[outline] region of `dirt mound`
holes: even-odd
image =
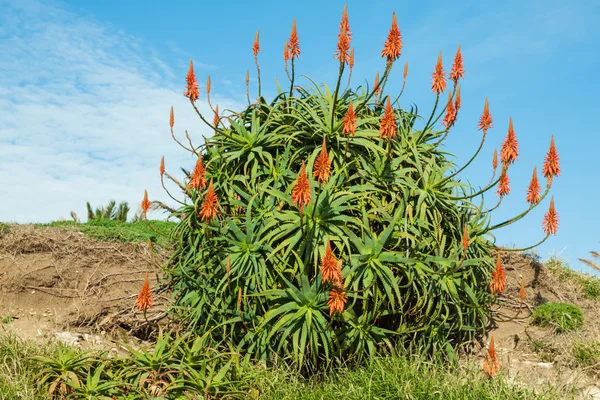
[[[146,322],[141,314],[135,307],[136,298],[148,271],[151,287],[155,287],[160,275],[159,265],[167,258],[164,250],[151,248],[150,244],[100,242],[85,236],[75,229],[58,228],[29,225],[9,225],[0,234],[0,317],[12,320],[13,327],[22,337],[33,337],[63,329],[91,332],[113,332],[119,328],[135,334]],[[150,321],[164,317],[164,305],[168,302],[169,293],[154,293],[156,307],[146,316]]]
[[[487,337],[486,346],[489,342],[489,336],[494,335],[496,348],[505,367],[512,377],[528,383],[542,391],[550,383],[564,392],[566,398],[600,398],[600,388],[596,385],[600,377],[593,371],[577,367],[572,350],[576,342],[600,340],[600,302],[586,299],[580,287],[571,282],[558,280],[535,256],[504,252],[502,258],[506,274],[506,289],[498,298],[498,302],[492,308],[492,325]],[[552,327],[540,327],[531,325],[531,314],[537,306],[549,302],[557,302],[574,304],[582,310],[584,317],[584,324],[582,328],[571,333],[556,333]],[[481,362],[487,349],[483,347],[479,354]],[[520,294],[522,282],[525,296],[522,303]]]

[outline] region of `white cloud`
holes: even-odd
[[[0,200],[0,221],[31,222],[45,222],[68,216],[71,209],[85,216],[85,202],[90,201],[94,207],[114,198],[118,201],[128,201],[134,212],[147,188],[151,198],[170,202],[161,187],[158,172],[160,157],[164,154],[168,171],[180,176],[179,166],[193,168],[194,158],[171,140],[168,123],[169,106],[174,105],[178,138],[185,140],[184,129],[200,144],[203,136],[210,136],[210,129],[202,124],[183,95],[185,71],[172,71],[151,46],[111,26],[105,26],[93,20],[75,15],[57,5],[22,1],[0,4],[0,68],[3,72],[0,76],[0,186],[3,190]],[[240,108],[234,99],[219,99],[222,108]],[[212,115],[206,104],[198,102],[200,110],[207,115]]]

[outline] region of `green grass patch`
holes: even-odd
[[[580,328],[583,324],[583,313],[577,306],[566,303],[546,303],[537,307],[532,314],[532,324],[540,326],[553,326],[558,333],[570,331]]]
[[[553,256],[547,263],[547,266],[550,272],[560,281],[573,283],[580,287],[585,297],[589,299],[600,301],[600,278],[572,270],[565,262]]]
[[[502,374],[491,380],[483,374],[479,364],[457,367],[441,361],[432,361],[419,356],[391,356],[373,358],[368,366],[357,366],[332,370],[305,378],[282,366],[267,369],[253,366],[239,371],[244,375],[231,382],[232,399],[312,399],[316,400],[337,399],[462,399],[565,399],[565,393],[560,394],[556,389],[549,387],[542,393],[535,394],[532,389],[508,381]],[[54,360],[62,360],[63,369],[84,374],[80,379],[89,386],[85,374],[95,375],[99,368],[77,367],[77,363],[86,363],[86,353],[57,344],[39,344],[18,339],[13,335],[0,333],[0,399],[48,399],[48,387],[38,387],[38,383],[53,369],[58,373],[57,364],[39,362],[33,356],[49,357]],[[111,369],[101,383],[105,385],[110,384],[108,376],[119,376],[121,367],[152,368],[151,364],[139,363],[147,357],[155,358],[149,352],[147,356],[138,355],[135,360],[112,363],[100,362]],[[164,399],[173,399],[182,397],[165,395]],[[203,393],[200,389],[196,394],[201,399]],[[228,379],[228,374],[218,379]],[[61,378],[53,375],[52,380]]]
[[[96,240],[103,241],[113,241],[125,243],[147,242],[149,238],[156,245],[160,247],[169,247],[169,238],[172,231],[177,226],[177,222],[171,222],[155,220],[132,222],[123,222],[111,220],[92,220],[85,223],[77,223],[73,221],[58,221],[47,224],[40,224],[40,226],[46,226],[70,229],[76,229],[88,236]]]
[[[600,341],[582,341],[574,342],[572,350],[575,360],[578,366],[583,367],[592,367],[596,372],[600,372]]]

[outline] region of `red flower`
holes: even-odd
[[[203,165],[202,156],[200,155],[197,161],[194,169],[192,173],[188,187],[194,188],[198,191],[206,187],[205,169]]]
[[[540,186],[538,182],[537,176],[537,172],[536,167],[534,167],[532,179],[531,180],[527,190],[527,195],[526,199],[531,205],[538,203],[540,200]]]
[[[164,160],[164,156],[162,156],[159,170],[161,178],[162,178],[163,174],[164,176],[165,171]]]
[[[255,37],[252,48],[252,50],[255,58],[258,54],[260,50],[259,37],[259,31],[257,31]]]
[[[552,196],[549,209],[546,214],[542,224],[544,232],[548,235],[553,234],[551,235],[556,235],[559,219],[557,214],[555,210],[554,202],[554,198]]]
[[[497,149],[494,149],[494,151],[492,163],[494,174],[497,168],[498,164],[498,162]]]
[[[340,25],[340,32],[338,36],[337,48],[335,58],[342,62],[349,63],[350,59],[350,55],[348,53],[350,46],[351,39],[351,35],[347,12],[347,5],[345,5],[343,11],[342,19]]]
[[[456,120],[457,112],[457,111],[453,102],[452,101],[452,95],[453,94],[449,93],[449,97],[446,109],[446,114],[442,122],[442,125],[447,128],[449,128],[453,126]]]
[[[208,95],[210,95],[211,87],[211,79],[209,75],[207,78],[206,89],[207,96]]]
[[[354,66],[354,48],[352,48],[350,52],[349,64],[350,70],[352,70]]]
[[[171,128],[173,128],[174,124],[174,111],[172,106],[171,105],[170,114],[169,123]]]
[[[510,186],[509,188],[510,181],[508,177],[507,172],[506,170],[503,170],[499,183],[498,188],[497,194],[501,197],[510,194]]]
[[[214,188],[213,184],[213,180],[211,179],[204,201],[201,207],[200,215],[202,219],[202,221],[207,223],[216,217],[217,212],[218,208],[218,200]]]
[[[305,206],[310,203],[311,192],[305,165],[303,160],[299,175],[294,188],[292,192],[292,199],[297,206],[300,211],[302,212]]]
[[[379,74],[377,71],[374,84],[374,95],[376,99],[381,92],[381,87],[379,83]]]
[[[499,368],[498,358],[495,349],[494,338],[495,337],[491,336],[490,344],[488,350],[488,352],[484,360],[483,369],[486,374],[491,377],[495,376]]]
[[[323,143],[321,151],[318,157],[315,162],[314,167],[313,175],[316,177],[318,182],[321,183],[327,182],[329,178],[331,170],[329,157],[327,152],[326,143],[326,138],[324,135],[323,139]]]
[[[328,304],[331,316],[337,313],[342,314],[344,310],[345,304],[347,302],[347,298],[344,288],[342,284],[333,287],[330,292]]]
[[[457,88],[455,102],[455,107],[457,113],[461,106],[461,95],[460,84]]]
[[[329,239],[327,239],[325,249],[324,255],[323,255],[320,268],[322,276],[322,283],[331,282],[335,285],[341,284],[342,280],[341,266],[341,262],[337,261],[333,253]]]
[[[446,85],[445,77],[445,73],[443,69],[442,60],[442,54],[440,51],[438,58],[435,69],[432,75],[432,92],[439,94],[444,92]]]
[[[286,62],[286,63],[291,59],[289,51],[289,40],[286,40],[285,46],[284,49],[284,53],[283,58],[284,56],[284,62]]]
[[[480,118],[478,129],[484,131],[484,135],[486,133],[488,129],[492,127],[492,121],[493,123],[492,117],[489,111],[489,105],[487,97],[486,99],[484,109]]]
[[[354,137],[356,130],[356,125],[357,117],[354,112],[352,100],[350,100],[347,112],[343,119],[343,127],[342,134],[347,134],[351,133]]]
[[[384,45],[384,49],[382,51],[382,57],[387,57],[388,64],[394,61],[401,56],[402,40],[400,31],[397,23],[396,14],[394,11],[392,20],[392,24],[388,34],[387,40]]]
[[[464,74],[463,61],[460,49],[460,45],[459,45],[455,56],[450,74],[450,79],[454,81],[455,85],[456,85],[459,79],[464,77]]]
[[[552,135],[550,148],[545,158],[545,161],[543,165],[543,174],[546,178],[550,179],[554,176],[559,176],[561,171],[559,164],[559,156],[556,149],[554,139],[554,135]]]
[[[291,59],[298,58],[300,54],[299,41],[297,34],[296,27],[296,20],[294,19],[293,21],[292,28],[289,40],[289,55]]]
[[[404,67],[403,73],[403,77],[404,81],[406,81],[408,72],[408,61],[406,61]]]
[[[501,262],[500,251],[497,251],[497,262],[494,270],[491,275],[490,289],[492,294],[495,295],[499,293],[502,293],[505,287],[506,281],[505,272]]]
[[[145,190],[143,199],[141,203],[141,207],[143,214],[141,215],[145,218],[147,218],[147,212],[150,210],[151,204],[148,199],[148,195],[147,190]]]
[[[468,226],[469,225],[465,224],[463,230],[463,234],[462,243],[465,254],[468,248],[469,244],[469,235]]]
[[[381,138],[385,138],[389,140],[396,136],[397,132],[397,127],[395,115],[391,105],[390,99],[388,96],[386,105],[382,119],[380,125],[380,134]]]
[[[187,91],[183,94],[189,98],[192,102],[197,100],[199,96],[198,85],[194,71],[193,64],[190,59],[190,64],[187,76],[186,78],[187,82]]]
[[[509,165],[513,163],[517,159],[518,155],[518,143],[514,132],[512,118],[511,116],[509,123],[509,126],[507,135],[504,140],[501,151],[501,158],[503,165]]]
[[[146,273],[145,279],[142,287],[137,299],[136,305],[139,310],[145,311],[151,307],[153,303],[151,296],[151,289],[150,289],[148,273]]]
[[[213,120],[213,125],[216,129],[220,120],[219,113],[218,103],[215,108]]]

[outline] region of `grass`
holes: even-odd
[[[369,366],[347,368],[318,375],[305,379],[283,367],[272,369],[253,367],[248,370],[252,378],[250,386],[239,387],[241,391],[249,394],[248,398],[273,399],[361,399],[491,399],[560,399],[565,397],[549,387],[545,393],[535,394],[532,390],[509,382],[502,374],[494,379],[489,378],[484,375],[478,365],[456,367],[448,365],[441,361],[429,361],[421,357],[391,356],[374,358]],[[21,400],[47,399],[46,389],[37,387],[36,375],[40,372],[43,366],[30,358],[34,355],[55,356],[63,346],[58,344],[38,344],[18,339],[12,334],[0,333],[0,399]]]
[[[547,263],[548,270],[561,282],[570,282],[579,286],[585,297],[593,300],[600,301],[600,278],[596,277],[570,269],[566,263],[556,257],[552,257]]]
[[[154,245],[161,247],[169,247],[169,237],[174,228],[177,226],[177,222],[171,222],[155,220],[132,222],[128,222],[124,223],[119,221],[105,220],[93,220],[85,223],[77,223],[73,221],[58,221],[47,224],[38,224],[38,226],[46,226],[70,229],[76,229],[90,237],[100,241],[114,241],[126,243],[147,242],[149,237]]]
[[[600,341],[596,340],[594,341],[580,341],[574,342],[572,350],[575,361],[577,365],[593,371],[600,374]]]
[[[583,325],[583,313],[577,306],[566,303],[546,303],[539,306],[533,311],[531,323],[534,325],[543,326],[553,326],[558,333],[566,332],[578,329]]]

